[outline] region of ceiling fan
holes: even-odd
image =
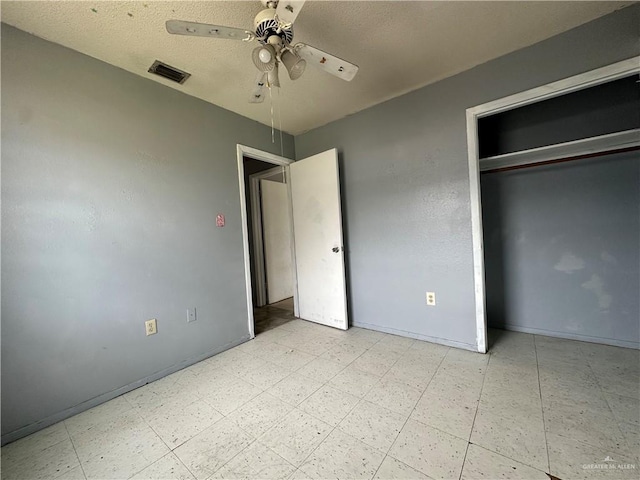
[[[280,87],[278,74],[279,66],[283,64],[292,80],[296,80],[304,73],[307,63],[347,81],[351,81],[358,71],[358,66],[309,45],[298,43],[292,45],[293,35],[293,24],[306,0],[260,0],[264,7],[255,17],[253,31],[230,27],[177,20],[167,20],[166,25],[167,31],[172,34],[239,40],[249,42],[256,40],[261,44],[253,50],[252,56],[253,62],[259,71],[249,103],[261,103],[264,99],[264,88]]]

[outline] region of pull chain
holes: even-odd
[[[275,143],[274,124],[274,112],[273,101],[272,92],[272,88],[269,84],[269,93],[270,103],[271,123],[271,129],[272,143]]]
[[[283,146],[282,124],[281,119],[281,113],[282,103],[280,99],[280,89],[278,89],[277,97],[278,109],[278,115],[280,136],[281,152],[281,157],[284,157]],[[283,178],[284,176],[284,166],[283,168]]]

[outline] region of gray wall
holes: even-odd
[[[486,173],[481,176],[488,322],[490,326],[640,348],[640,273],[640,152],[630,152],[554,165],[504,172]]]
[[[352,324],[476,349],[476,337],[470,205],[465,115],[467,108],[625,59],[639,54],[640,6],[635,5],[540,43],[505,56],[398,98],[296,137],[296,154],[299,159],[336,146],[340,152],[350,312]],[[436,292],[437,307],[425,306],[426,290]]]
[[[270,128],[160,85],[2,24],[2,441],[6,442],[247,339],[248,331],[236,149],[237,142],[279,154],[281,146],[272,144]],[[157,318],[158,334],[145,337],[144,320]],[[186,324],[186,308],[197,307],[198,321]],[[293,158],[293,137],[285,135],[284,154]],[[216,213],[226,214],[226,227],[215,228]]]

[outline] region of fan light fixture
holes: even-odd
[[[258,56],[260,61],[264,63],[270,63],[272,57],[271,53],[268,49],[264,48],[260,50]]]
[[[297,80],[305,71],[307,64],[346,81],[351,81],[358,72],[358,66],[317,48],[303,43],[293,43],[294,34],[293,25],[306,0],[260,0],[264,8],[254,17],[252,29],[246,29],[172,19],[166,21],[167,32],[171,34],[226,39],[247,42],[257,41],[260,45],[252,51],[252,61],[259,72],[249,99],[250,103],[262,103],[266,97],[265,89],[280,86],[278,72],[280,64],[284,65],[291,80]]]
[[[275,68],[276,64],[276,52],[275,48],[271,45],[265,45],[254,48],[252,55],[252,58],[255,65],[260,71],[266,72],[270,72]]]
[[[304,73],[306,66],[306,61],[290,50],[285,50],[281,55],[281,60],[288,72],[291,80],[295,80],[299,78]]]

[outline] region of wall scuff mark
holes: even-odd
[[[593,291],[598,299],[598,303],[601,309],[608,310],[612,302],[612,296],[604,291],[604,283],[601,278],[597,274],[593,274],[589,280],[581,285],[585,289]]]
[[[577,256],[572,253],[564,253],[559,261],[555,266],[554,264],[554,269],[568,274],[572,274],[575,271],[581,270],[585,268],[585,263],[583,259]]]

